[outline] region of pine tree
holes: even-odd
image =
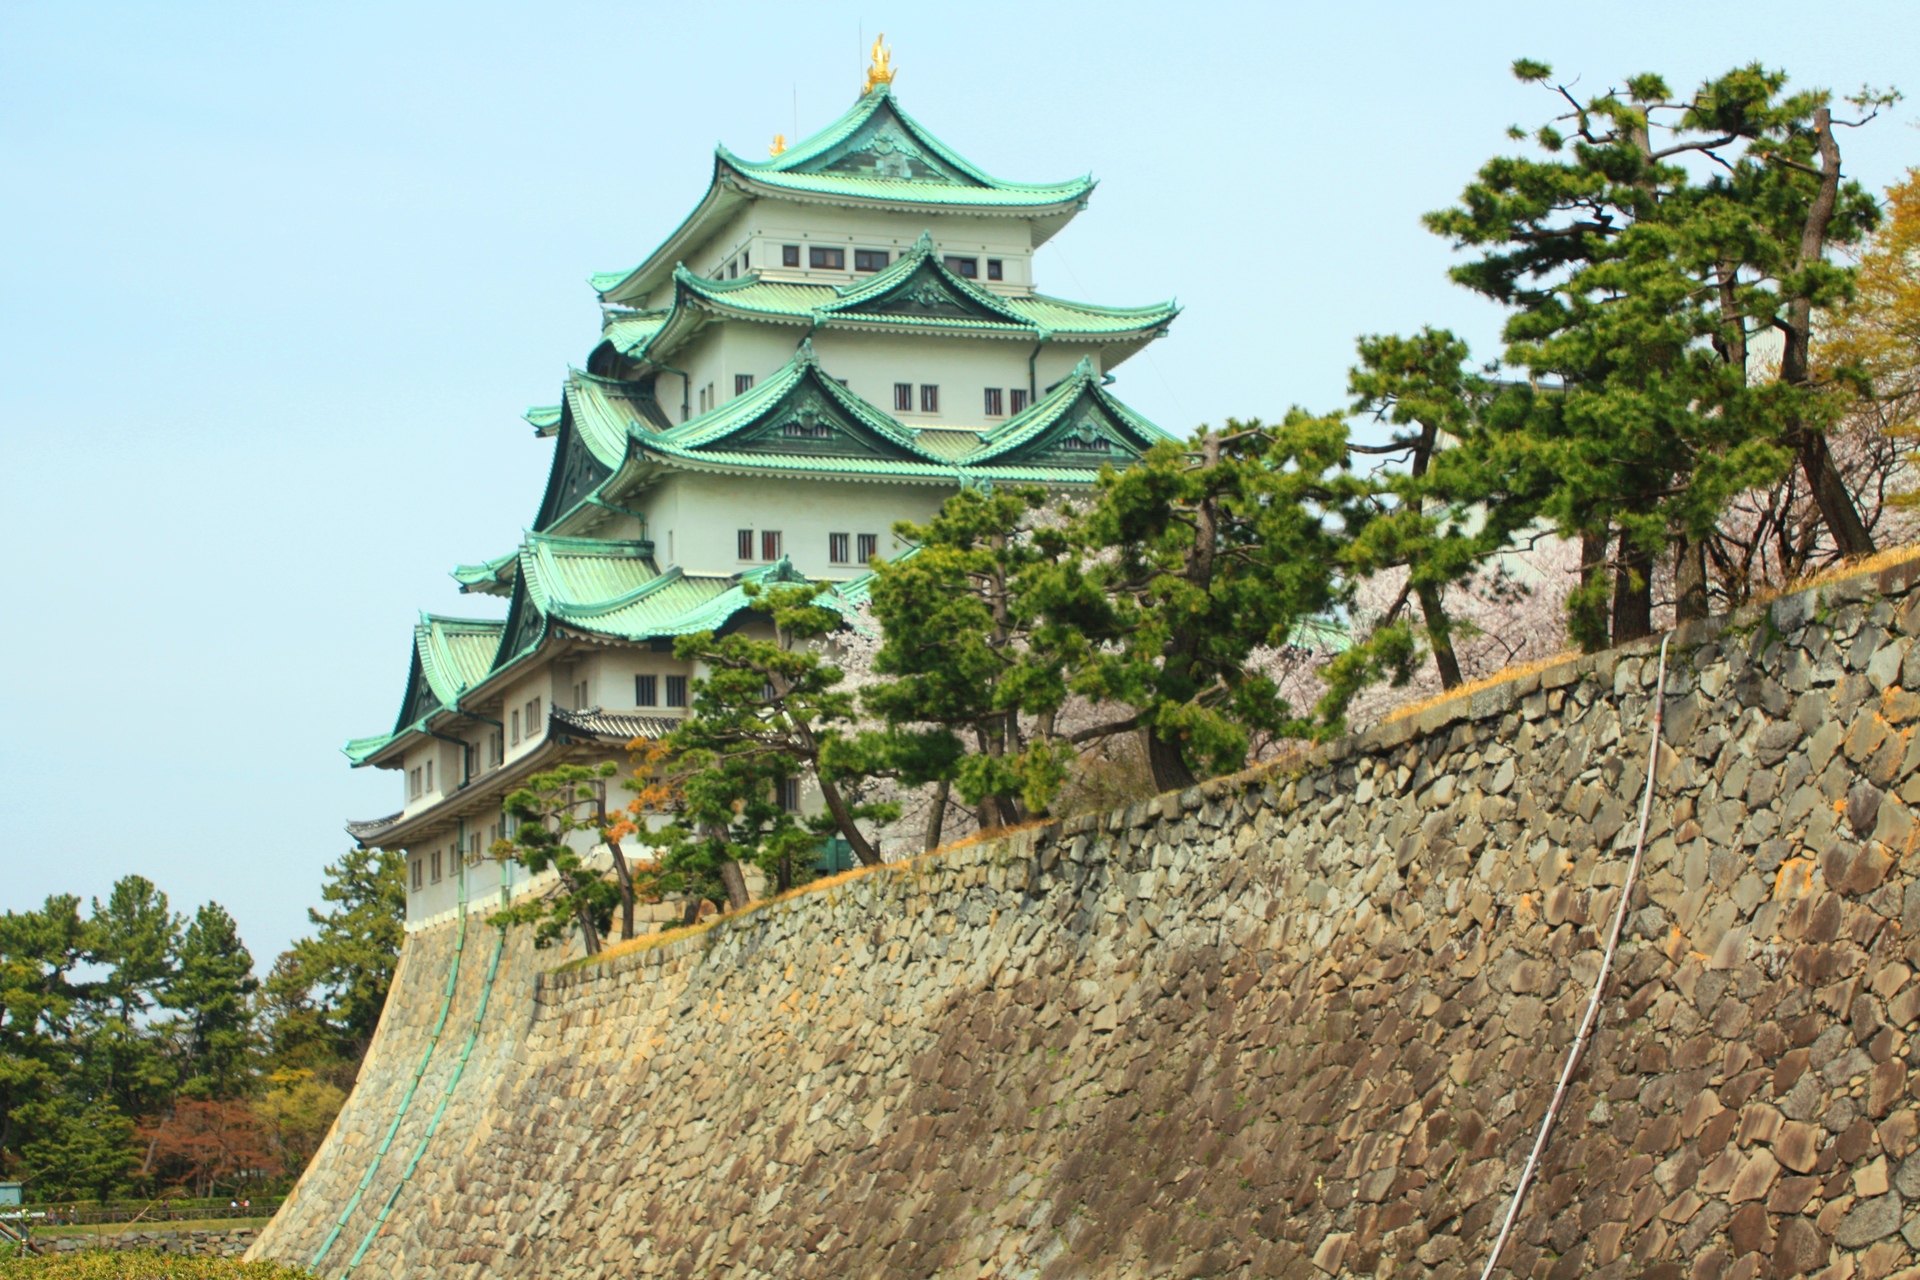
[[[1271,678],[1248,664],[1256,648],[1286,644],[1302,620],[1334,608],[1344,598],[1340,550],[1370,519],[1372,484],[1348,471],[1347,433],[1343,421],[1294,409],[1280,425],[1230,421],[1222,432],[1202,428],[1190,442],[1158,445],[1124,472],[1103,471],[1094,500],[1067,527],[1073,554],[1034,567],[1029,605],[1045,622],[1034,629],[1034,647],[1045,664],[1059,663],[1071,690],[1102,706],[1131,709],[1086,736],[1139,728],[1156,787],[1189,787],[1198,771],[1217,772],[1239,767],[1255,734],[1302,734],[1312,729],[1302,710],[1290,707]]]
[[[1057,754],[1047,746],[1067,693],[1061,662],[1034,652],[1030,634],[1037,619],[1023,595],[1036,567],[1059,556],[1065,545],[1057,530],[1032,527],[1031,520],[1048,502],[1044,489],[1025,487],[998,490],[966,489],[947,500],[939,514],[922,526],[901,522],[893,532],[915,548],[908,556],[876,564],[871,606],[884,638],[872,666],[881,679],[862,693],[866,708],[886,721],[886,731],[862,736],[870,771],[889,771],[907,785],[957,786],[967,803],[977,805],[982,829],[1018,823],[1043,804],[1058,782]],[[922,847],[938,846],[946,804],[937,794]]]
[[[824,835],[833,832],[846,839],[861,863],[875,866],[883,859],[861,824],[890,821],[898,807],[863,801],[858,794],[871,758],[850,740],[858,719],[855,697],[823,650],[843,622],[841,614],[818,603],[820,585],[745,586],[755,610],[772,621],[774,635],[763,639],[738,630],[723,636],[700,632],[676,640],[675,656],[702,664],[708,674],[695,681],[692,715],[666,742],[678,762],[680,810],[674,821],[648,839],[662,850],[662,869],[684,892],[718,884],[736,909],[747,901],[740,863],[756,864],[783,886],[790,885]],[[784,802],[788,788],[807,778],[819,789],[827,812],[818,820],[804,820]]]
[[[198,1098],[233,1098],[251,1090],[257,1045],[253,999],[261,984],[252,975],[253,961],[230,915],[216,902],[201,906],[183,936],[177,952],[176,967],[163,994],[162,1003],[183,1014],[176,1029],[183,1057],[180,1094]]]
[[[1584,579],[1570,599],[1574,632],[1590,647],[1646,635],[1651,627],[1650,581],[1656,556],[1674,556],[1681,619],[1705,615],[1705,542],[1732,495],[1774,481],[1798,459],[1843,552],[1872,547],[1826,449],[1823,431],[1835,412],[1833,398],[1807,376],[1808,316],[1845,296],[1849,273],[1827,257],[1873,225],[1873,200],[1855,184],[1842,184],[1825,94],[1782,95],[1785,76],[1749,66],[1703,84],[1690,99],[1676,102],[1660,77],[1646,75],[1582,102],[1563,86],[1553,90],[1566,110],[1532,134],[1546,159],[1504,157],[1488,162],[1454,208],[1428,215],[1430,229],[1482,255],[1453,269],[1455,280],[1509,307],[1505,363],[1525,370],[1552,398],[1529,416],[1521,449],[1555,478],[1540,510],[1564,536],[1580,538],[1586,550]],[[1767,385],[1750,377],[1751,338],[1766,329],[1787,334],[1780,379]],[[1696,182],[1682,162],[1704,156],[1720,163],[1721,176]],[[1551,68],[1522,59],[1513,69],[1525,81],[1547,81]]]

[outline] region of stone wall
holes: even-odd
[[[308,1263],[364,1177],[367,1189],[319,1270],[334,1278],[372,1233],[359,1274],[384,1277],[1477,1276],[1582,1011],[1625,871],[1648,750],[1656,647],[1642,644],[1514,680],[1321,749],[1298,764],[1226,778],[1099,819],[1076,820],[900,864],[727,921],[694,937],[568,971],[511,937],[460,1083],[446,1091],[482,992],[493,932],[470,923],[445,1030],[384,1160],[372,1166],[442,1004],[457,931],[415,933],[363,1081],[308,1174],[254,1253]],[[1907,857],[1920,790],[1918,562],[1801,594],[1676,637],[1649,850],[1604,1016],[1506,1257],[1506,1276],[1872,1280],[1915,1267],[1920,1233],[1913,1029],[1920,1012],[1920,898]],[[443,1096],[445,1116],[407,1183],[399,1179]]]
[[[221,1230],[170,1230],[158,1228],[129,1228],[125,1230],[67,1234],[48,1234],[36,1231],[34,1245],[44,1253],[61,1255],[98,1250],[117,1252],[138,1251],[184,1256],[240,1257],[250,1248],[259,1233],[250,1227]]]

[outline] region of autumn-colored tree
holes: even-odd
[[[1897,439],[1909,442],[1920,440],[1920,167],[1887,191],[1888,218],[1869,243],[1858,264],[1855,296],[1833,311],[1821,370],[1830,377],[1849,376],[1865,411],[1871,414],[1877,427]],[[1920,503],[1920,495],[1906,493],[1901,500]]]
[[[269,1087],[252,1102],[252,1110],[268,1138],[279,1166],[291,1173],[305,1168],[345,1103],[346,1091],[306,1069],[286,1068],[271,1073],[267,1078]]]
[[[145,1150],[142,1172],[165,1186],[182,1188],[201,1198],[210,1196],[216,1186],[229,1186],[276,1173],[281,1169],[262,1123],[245,1101],[181,1098],[166,1113],[140,1126],[137,1137]]]

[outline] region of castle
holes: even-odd
[[[405,691],[393,730],[346,744],[352,766],[391,769],[403,780],[400,811],[347,829],[361,844],[406,852],[409,924],[417,926],[466,904],[471,863],[506,831],[500,802],[532,774],[565,763],[622,759],[631,740],[664,737],[686,713],[698,668],[672,656],[677,635],[765,627],[743,585],[804,580],[831,585],[822,601],[851,614],[860,605],[871,562],[906,551],[890,531],[897,521],[925,521],[962,485],[1023,483],[1071,490],[1171,437],[1113,396],[1111,370],[1168,330],[1175,304],[1111,309],[1036,292],[1033,253],[1087,205],[1092,178],[1028,185],[997,180],[957,154],[898,106],[888,54],[877,42],[866,85],[850,111],[811,138],[754,162],[718,147],[708,190],[690,215],[636,268],[592,276],[604,321],[583,369],[568,370],[560,403],[524,415],[554,454],[533,522],[513,551],[452,571],[461,591],[505,597],[503,621],[423,614],[415,627]]]

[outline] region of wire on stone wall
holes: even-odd
[[[413,1154],[342,1274],[343,1278],[352,1274],[384,1227],[395,1204],[411,1178],[435,1135],[477,1042],[506,940],[506,928],[497,927],[496,944],[489,963],[466,1043],[443,1090],[442,1097]]]
[[[1490,1280],[1499,1262],[1541,1158],[1585,1046],[1598,1019],[1605,988],[1630,906],[1644,851],[1661,742],[1669,635],[1662,639],[1647,764],[1647,773],[1634,849],[1614,917],[1598,975],[1595,980],[1584,1017],[1569,1051],[1553,1096],[1509,1206],[1502,1226],[1480,1280]]]
[[[464,911],[460,915],[453,957],[440,1010],[429,1036],[427,1044],[394,1117],[347,1204],[342,1209],[335,1224],[313,1257],[310,1266],[317,1271],[362,1200],[408,1112],[412,1100],[428,1069],[448,1017],[458,981],[468,917]]]

